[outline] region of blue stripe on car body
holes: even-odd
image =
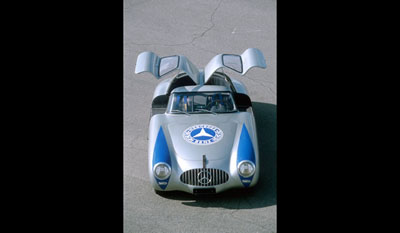
[[[237,157],[237,166],[241,161],[246,160],[248,160],[254,163],[255,167],[256,166],[255,155],[253,145],[250,136],[246,127],[244,123],[243,125],[238,146]],[[239,174],[241,180],[243,185],[247,188],[251,183],[253,176],[247,178],[243,177]]]
[[[152,167],[154,168],[154,165],[160,162],[162,162],[167,163],[170,167],[171,165],[171,172],[172,170],[172,165],[167,142],[163,131],[162,126],[160,126],[160,128],[155,144],[154,148],[153,157]],[[160,180],[155,177],[156,180],[160,187],[164,190],[168,184],[169,178],[165,180]],[[160,186],[160,182],[166,182],[166,184],[161,184]]]

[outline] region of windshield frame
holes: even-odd
[[[179,115],[186,114],[214,114],[212,115],[219,114],[224,114],[235,113],[239,111],[236,106],[236,104],[232,94],[230,91],[204,91],[200,92],[179,92],[171,93],[169,99],[166,113],[169,114]],[[232,111],[218,112],[198,111],[190,112],[192,111],[180,112],[176,112],[172,111],[173,103],[174,96],[178,94],[180,95],[185,94],[195,96],[193,95],[202,94],[208,94],[206,93],[219,94],[228,94],[232,102],[233,107]]]

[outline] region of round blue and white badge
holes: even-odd
[[[198,124],[200,125],[195,125],[188,128],[183,132],[183,138],[188,142],[197,145],[209,145],[215,143],[219,141],[223,138],[223,131],[217,127],[212,125],[202,124]]]

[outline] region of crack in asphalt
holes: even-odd
[[[197,39],[204,37],[204,35],[215,27],[215,22],[214,24],[213,18],[216,12],[219,8],[223,0],[221,0],[213,11],[210,17],[209,21],[210,21],[212,25],[205,30],[200,34],[199,35],[195,34],[191,35],[194,37],[189,42],[174,44],[169,44],[151,43],[142,43],[130,42],[131,44],[138,45],[154,45],[170,47],[178,46],[191,45],[201,50],[213,53],[212,51],[209,51],[202,48],[197,47],[194,43]]]
[[[218,3],[217,7],[214,10],[210,17],[209,21],[211,22],[212,26],[208,28],[199,35],[201,36],[194,37],[190,43],[192,43],[196,40],[203,37],[206,33],[215,27],[215,24],[213,20],[214,15],[219,8],[223,0],[222,0]]]
[[[214,55],[216,54],[216,52],[202,48],[197,46],[198,45],[192,44],[193,46],[194,47],[205,52],[210,53]]]

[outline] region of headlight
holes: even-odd
[[[255,172],[255,166],[253,162],[246,160],[245,161],[241,161],[238,165],[238,171],[240,175],[244,177],[248,177],[252,176]]]
[[[171,174],[171,168],[168,164],[164,163],[157,163],[154,167],[153,172],[156,177],[161,180],[164,180],[168,178]]]

